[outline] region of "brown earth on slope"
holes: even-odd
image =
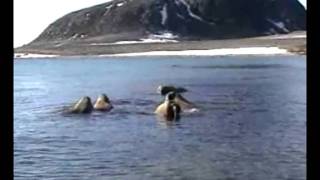
[[[305,32],[295,32],[290,34],[285,35],[267,36],[251,38],[216,40],[183,41],[179,42],[155,43],[125,44],[104,44],[96,45],[80,43],[67,44],[54,47],[50,45],[46,46],[45,45],[32,47],[32,46],[23,47],[15,49],[15,53],[24,53],[45,54],[49,54],[67,56],[97,55],[113,54],[128,53],[140,52],[155,51],[168,51],[191,50],[217,49],[226,48],[256,47],[277,47],[286,49],[290,52],[301,54],[306,54],[306,41]]]

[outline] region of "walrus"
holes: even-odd
[[[182,111],[187,112],[198,112],[199,110],[194,103],[193,103],[189,101],[180,94],[178,93],[176,93],[174,100],[175,103],[179,105],[182,110]]]
[[[182,87],[166,86],[164,86],[160,85],[157,89],[157,93],[162,94],[160,95],[165,96],[170,92],[174,92],[175,94],[174,102],[178,104],[180,107],[182,111],[187,112],[198,112],[199,110],[196,106],[196,105],[189,101],[180,94],[188,91],[188,90]]]
[[[160,95],[164,96],[170,92],[183,93],[188,91],[187,89],[180,87],[168,86],[164,86],[160,85],[157,89],[157,93],[162,94]]]
[[[93,109],[93,108],[90,97],[86,96],[84,97],[83,97],[79,100],[67,111],[70,113],[91,113]]]
[[[114,107],[111,104],[111,103],[108,97],[106,96],[108,95],[103,94],[99,96],[96,101],[94,105],[94,110],[103,111],[109,111]]]
[[[176,94],[177,93],[171,92],[170,92],[166,95],[165,100],[165,101],[159,105],[158,106],[155,111],[154,113],[166,119],[167,120],[171,121],[180,119],[180,115],[181,109],[179,105],[180,104],[175,103],[174,101]]]

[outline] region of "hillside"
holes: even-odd
[[[90,49],[89,45],[95,44],[112,43],[122,41],[139,41],[146,39],[166,40],[170,42],[179,41],[219,40],[224,39],[242,38],[278,34],[283,34],[306,29],[306,11],[302,5],[296,0],[282,0],[280,1],[268,0],[162,0],[116,0],[109,2],[80,10],[73,12],[62,17],[51,24],[31,43],[16,49],[16,51],[25,51],[29,50],[38,51],[50,51],[55,52],[71,50],[76,46]]]

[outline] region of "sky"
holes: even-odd
[[[14,47],[18,47],[28,43],[36,38],[48,25],[52,23],[59,18],[69,13],[80,9],[110,1],[111,0],[14,0]],[[306,0],[299,0],[303,4],[306,8]]]

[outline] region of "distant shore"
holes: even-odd
[[[206,55],[211,56],[215,55],[262,54],[273,54],[272,51],[276,54],[294,53],[295,54],[306,55],[306,32],[295,32],[288,34],[257,37],[238,39],[212,40],[191,41],[163,42],[133,43],[88,43],[75,43],[58,46],[47,45],[29,46],[20,47],[15,49],[15,58],[42,57],[73,56],[114,56],[142,55],[140,56],[149,55],[161,55],[167,52],[168,55],[187,55],[191,53],[196,56],[199,55]]]

